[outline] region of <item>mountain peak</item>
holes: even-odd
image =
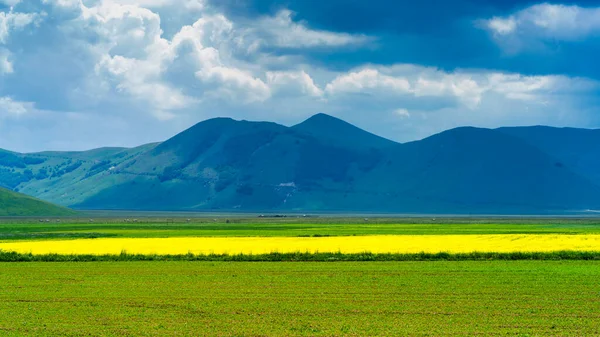
[[[294,128],[299,127],[297,128],[312,127],[310,128],[319,127],[330,126],[343,125],[352,126],[351,124],[343,120],[333,116],[323,113],[317,113],[304,121],[294,126]]]
[[[359,148],[379,148],[393,145],[397,143],[366,131],[355,126],[345,121],[330,115],[322,113],[317,113],[303,122],[291,127],[293,129],[320,139],[321,140],[336,145],[349,146]]]
[[[342,121],[342,122],[344,121],[340,119],[331,115],[324,113],[316,113],[307,119],[307,121],[310,120],[329,120]]]

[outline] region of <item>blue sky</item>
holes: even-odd
[[[79,150],[103,146],[131,146],[163,140],[200,121],[219,116],[253,120],[266,120],[292,125],[320,112],[334,115],[380,135],[402,142],[419,139],[453,127],[468,125],[490,128],[515,125],[542,125],[600,128],[600,51],[600,3],[596,1],[569,1],[554,3],[512,0],[405,1],[311,0],[268,1],[246,0],[0,0],[0,148],[18,151]]]

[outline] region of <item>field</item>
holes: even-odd
[[[0,261],[55,261],[51,262],[0,262],[0,335],[78,336],[85,335],[197,336],[317,336],[478,335],[555,336],[600,336],[600,283],[600,220],[591,218],[534,219],[492,218],[477,219],[387,218],[231,218],[172,219],[146,218],[127,221],[111,218],[89,220],[81,219],[4,219],[0,226]],[[87,255],[42,255],[50,252]],[[258,254],[254,255],[210,255],[214,254]]]
[[[314,237],[182,237],[160,238],[109,238],[58,240],[47,240],[0,242],[0,250],[37,254],[94,254],[98,255],[127,253],[134,254],[178,255],[185,254],[206,255],[210,254],[249,255],[253,254],[286,253],[333,253],[354,254],[367,252],[380,254],[393,253],[407,254],[426,253],[457,253],[490,252],[506,253],[515,252],[543,252],[566,251],[600,252],[600,235],[520,234],[473,235],[381,235]]]
[[[64,222],[7,222],[0,225],[0,250],[39,254],[119,254],[123,252],[134,254],[255,254],[306,252],[338,252],[352,254],[365,252],[413,254],[423,252],[429,253],[512,252],[600,251],[600,224],[594,219],[442,219],[443,223],[431,218],[397,218],[351,219],[326,217],[322,218],[279,218],[189,219],[160,220],[152,218],[126,223],[121,219],[102,219],[86,223],[80,219]]]
[[[241,217],[225,218],[221,217],[211,218],[193,218],[188,223],[186,218],[140,218],[135,224],[132,219],[126,223],[124,218],[103,218],[94,220],[78,218],[46,219],[50,222],[42,222],[38,219],[0,219],[0,241],[14,240],[115,237],[119,238],[216,237],[301,237],[371,235],[445,235],[468,234],[600,234],[600,220],[596,218],[445,218],[438,219],[426,218],[370,218],[366,221],[362,218],[321,217],[317,218],[273,218]]]
[[[0,263],[0,334],[9,336],[32,335],[54,335],[69,336],[92,335],[120,336],[126,335],[163,336],[383,336],[416,335],[431,336],[450,335],[588,336],[599,335],[600,271],[596,262],[582,261],[531,261],[437,262],[345,262],[323,263],[175,262]]]

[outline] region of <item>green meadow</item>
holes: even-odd
[[[248,217],[227,219],[223,218],[203,218],[189,219],[179,217],[170,219],[162,218],[144,218],[136,221],[123,219],[103,218],[90,220],[81,218],[67,219],[36,219],[11,219],[0,220],[0,240],[87,238],[106,237],[141,237],[226,236],[248,237],[257,236],[315,236],[372,235],[485,234],[600,234],[600,220],[592,218],[575,219],[571,218],[525,219],[509,218],[443,218],[439,219],[427,218],[356,218],[329,217],[315,218],[266,218]]]
[[[381,254],[302,253],[250,255],[89,255],[37,255],[0,252],[0,336],[379,336],[504,335],[519,336],[600,336],[600,252],[565,252],[545,253]],[[0,221],[0,241],[114,237],[257,236],[317,236],[396,234],[600,234],[600,221],[592,218],[392,218],[302,217],[280,218],[236,217],[168,218],[151,217],[135,219],[107,218],[5,218]]]
[[[590,261],[501,261],[421,262],[336,262],[329,263],[189,262],[0,263],[0,336],[122,336],[127,335],[150,336],[396,336],[405,335],[438,336],[442,335],[591,336],[600,334],[600,283],[600,264]]]

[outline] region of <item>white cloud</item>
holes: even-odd
[[[505,95],[508,99],[527,100],[535,100],[537,94],[544,93],[551,93],[553,89],[562,81],[570,81],[566,78],[562,78],[559,76],[524,76],[516,74],[508,74],[494,73],[487,76],[492,90]]]
[[[155,13],[148,9],[130,5],[120,5],[108,2],[103,2],[100,6],[88,8],[83,6],[83,11],[81,16],[78,20],[79,24],[93,31],[104,43],[104,47],[110,55],[118,55],[126,57],[142,57],[147,53],[147,49],[159,40],[162,33],[160,26],[160,17]]]
[[[338,99],[345,97],[346,93],[351,93],[358,97],[368,95],[366,99],[382,102],[387,100],[390,104],[394,102],[411,101],[417,104],[436,98],[455,101],[462,106],[470,110],[478,110],[484,100],[492,96],[501,97],[505,100],[515,100],[526,101],[530,104],[546,104],[556,93],[579,92],[588,92],[598,88],[598,84],[593,81],[579,78],[571,78],[564,76],[527,76],[516,74],[493,72],[458,70],[454,72],[447,72],[433,68],[411,65],[397,65],[388,67],[383,66],[363,68],[339,75],[326,85],[327,98]]]
[[[33,109],[33,103],[15,101],[10,97],[0,97],[0,118],[17,117],[26,114]]]
[[[238,69],[229,67],[215,66],[216,67],[205,68],[196,72],[196,76],[204,82],[210,84],[214,84],[216,89],[210,91],[217,94],[218,98],[236,100],[241,98],[242,102],[248,103],[267,100],[270,95],[270,91],[267,85],[260,79],[254,77],[251,73]]]
[[[484,83],[476,81],[473,74],[447,73],[429,68],[409,65],[400,65],[391,67],[369,67],[347,73],[337,77],[326,86],[326,92],[331,96],[347,93],[352,93],[361,95],[368,94],[375,96],[381,96],[385,95],[394,99],[404,99],[408,96],[419,97],[454,97],[470,108],[476,108],[481,100],[482,93],[487,90]]]
[[[577,6],[556,5],[550,4],[542,4],[533,6],[519,13],[519,25],[525,28],[532,25],[539,29],[550,37],[562,39],[575,39],[594,34],[600,33],[600,7],[596,8],[585,8]]]
[[[4,4],[11,7],[16,5],[17,4],[21,2],[21,0],[0,0],[0,3]]]
[[[397,108],[399,109],[395,109],[394,112],[396,115],[401,117],[402,118],[410,118],[410,114],[408,110],[403,108]]]
[[[82,15],[76,20],[83,27],[90,29],[99,37],[101,42],[89,47],[97,50],[99,59],[95,67],[97,75],[104,76],[110,82],[115,82],[115,87],[118,91],[126,93],[139,100],[145,101],[159,118],[172,117],[171,111],[187,108],[206,95],[212,98],[220,98],[244,103],[266,100],[269,96],[269,90],[266,84],[246,70],[237,68],[229,63],[221,48],[232,29],[232,23],[222,15],[202,15],[193,25],[185,26],[170,40],[163,39],[159,15],[146,8],[105,1],[96,7],[83,7]],[[177,83],[168,83],[163,77],[168,74],[174,64],[183,65],[185,73],[194,74],[198,83],[203,89],[195,98],[185,95],[181,89],[176,88]]]
[[[13,66],[10,60],[9,59],[10,53],[8,50],[0,48],[0,75],[8,74],[13,73]]]
[[[9,37],[10,32],[15,30],[19,30],[33,23],[39,15],[32,13],[16,13],[11,11],[7,12],[0,12],[0,43],[5,44]]]
[[[594,36],[600,36],[600,7],[582,7],[575,5],[568,5],[543,3],[531,6],[505,17],[496,17],[480,21],[481,25],[493,34],[494,39],[506,49],[513,53],[532,47],[531,41],[575,41]]]
[[[189,108],[199,102],[210,100],[220,100],[230,104],[242,105],[266,101],[273,95],[321,97],[322,91],[307,72],[289,71],[269,71],[265,64],[279,63],[279,67],[288,67],[291,58],[285,55],[277,57],[264,53],[258,48],[249,48],[245,41],[256,42],[262,47],[286,47],[300,48],[320,46],[341,46],[363,43],[366,37],[311,29],[303,23],[294,22],[290,11],[285,10],[272,17],[264,17],[252,23],[236,24],[220,13],[216,12],[200,0],[179,0],[175,1],[153,0],[101,0],[91,1],[71,0],[41,0],[55,10],[60,9],[58,18],[63,19],[58,27],[66,40],[80,50],[84,45],[88,59],[80,61],[92,63],[98,89],[91,89],[94,81],[89,74],[81,74],[82,85],[71,83],[76,89],[85,86],[87,90],[102,92],[109,98],[111,90],[124,100],[126,94],[160,116],[171,115],[173,111]],[[171,8],[193,10],[197,11],[196,18],[192,24],[182,26],[169,38],[163,33],[160,12]],[[7,60],[4,64],[5,73],[12,70]],[[243,60],[251,54],[252,61]]]
[[[199,100],[214,99],[224,100],[229,104],[233,103],[246,104],[257,102],[263,102],[271,97],[273,90],[276,94],[295,95],[322,96],[322,91],[305,71],[290,71],[270,72],[236,58],[234,54],[240,45],[240,36],[248,37],[248,29],[236,29],[235,24],[221,14],[204,14],[191,25],[184,26],[169,40],[162,37],[159,16],[146,9],[141,9],[127,5],[110,4],[104,3],[101,7],[84,10],[82,19],[94,22],[93,26],[106,41],[104,55],[96,68],[99,73],[106,73],[120,80],[116,88],[130,93],[139,98],[148,95],[147,100],[156,105],[157,96],[152,94],[151,90],[139,90],[150,83],[169,92],[175,92],[174,86],[179,84],[172,74],[194,74],[197,83],[190,82],[185,91],[197,98],[186,97],[182,90],[178,92],[176,100],[168,100],[174,104],[163,104],[161,110],[182,109]],[[305,29],[301,32],[311,32]]]
[[[186,108],[194,103],[194,99],[186,96],[178,89],[167,85],[161,82],[157,79],[158,73],[152,63],[144,60],[129,59],[121,56],[106,57],[98,64],[97,69],[98,72],[106,71],[108,75],[117,80],[116,87],[118,91],[125,92],[136,98],[146,102],[150,105],[151,111],[154,115],[161,119],[170,118],[174,116],[168,111]]]
[[[556,75],[536,76],[480,70],[458,70],[451,72],[415,65],[400,64],[391,66],[370,66],[339,74],[327,84],[326,97],[329,106],[318,111],[332,113],[366,128],[371,131],[399,141],[408,141],[423,137],[455,127],[467,125],[486,127],[541,124],[546,125],[584,127],[589,126],[596,118],[590,107],[600,88],[599,82],[588,79]],[[403,84],[400,90],[394,90],[397,86],[389,85],[398,81]]]
[[[363,35],[356,35],[311,29],[304,24],[292,21],[293,12],[286,10],[281,10],[274,16],[266,16],[253,23],[247,28],[242,36],[238,38],[238,43],[246,44],[250,50],[255,50],[262,46],[271,47],[296,48],[329,47],[337,47],[353,45],[360,45],[368,42],[372,39]]]
[[[232,22],[222,15],[206,15],[197,20],[193,25],[184,27],[171,39],[169,52],[170,58],[166,67],[167,73],[173,66],[182,68],[189,73],[193,73],[198,81],[199,95],[206,95],[212,98],[224,99],[230,102],[250,103],[263,101],[269,98],[270,92],[268,86],[245,65],[231,55],[231,38],[235,34]]]
[[[66,8],[72,9],[81,7],[83,4],[82,5],[82,0],[42,0],[42,3],[49,5]]]
[[[382,74],[379,70],[371,68],[367,68],[350,72],[346,74],[339,76],[326,86],[326,90],[331,96],[340,93],[365,93],[368,91],[379,90],[392,91],[390,92],[401,94],[410,92],[411,88],[410,84],[407,79],[402,76],[393,76]]]
[[[157,8],[172,7],[179,7],[183,8],[187,10],[200,10],[204,9],[206,5],[204,0],[104,0],[105,3],[109,3],[108,2],[120,5],[130,5],[153,9]]]
[[[275,94],[288,95],[294,95],[301,94],[315,97],[319,97],[323,96],[323,92],[314,82],[310,75],[303,71],[278,71],[274,72],[266,72],[268,86],[269,85],[271,87]]]
[[[160,17],[148,9],[126,4],[122,5],[115,2],[105,1],[98,6],[89,8],[83,7],[82,14],[76,21],[80,26],[85,27],[93,31],[101,42],[90,47],[96,50],[98,58],[95,68],[96,74],[110,82],[114,82],[115,89],[147,104],[149,111],[159,119],[166,119],[174,117],[170,111],[185,108],[193,103],[195,99],[185,96],[180,90],[162,82],[160,76],[163,69],[163,61],[168,55],[168,41],[161,39]]]
[[[507,35],[513,33],[517,27],[517,22],[514,17],[504,18],[495,17],[487,21],[487,27],[496,34],[503,35]]]

